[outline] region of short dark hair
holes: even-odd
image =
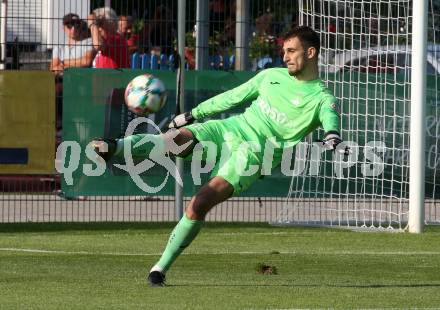
[[[310,27],[306,26],[302,25],[304,26],[297,26],[293,28],[289,31],[283,36],[283,40],[286,41],[293,38],[297,37],[301,42],[305,50],[309,48],[310,47],[314,47],[316,50],[318,56],[320,49],[320,39],[318,33]]]
[[[63,25],[69,28],[76,27],[80,25],[81,21],[80,17],[76,14],[72,13],[69,13],[63,17]]]

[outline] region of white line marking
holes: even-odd
[[[279,254],[292,255],[379,255],[399,255],[403,256],[410,255],[440,255],[440,252],[436,251],[420,251],[416,252],[392,251],[385,252],[365,251],[356,252],[352,251],[340,251],[326,252],[312,251],[308,252],[304,251],[280,251],[275,254],[269,251],[265,252],[251,251],[224,251],[202,252],[193,252],[189,251],[181,254],[183,255],[228,255],[232,254],[239,255],[275,255]],[[131,253],[109,252],[100,252],[78,251],[49,250],[41,249],[16,248],[0,248],[0,251],[7,252],[41,253],[46,254],[57,254],[80,255],[114,256],[158,256],[162,253]]]
[[[98,252],[78,251],[74,251],[52,250],[37,249],[15,248],[0,248],[0,251],[19,252],[36,253],[53,254],[57,254],[80,255],[90,255],[113,256],[152,256],[161,255],[161,253],[129,253],[107,252]]]
[[[285,235],[289,234],[294,235],[290,232],[286,232],[288,231],[284,232],[217,232],[219,233],[213,232],[212,234],[217,235],[233,235],[231,236],[238,235]],[[297,235],[296,232],[295,235]],[[211,234],[211,232],[209,233]]]

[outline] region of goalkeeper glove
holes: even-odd
[[[180,128],[186,125],[188,125],[194,122],[195,118],[193,116],[191,112],[185,112],[185,113],[178,115],[172,119],[169,125],[168,126],[169,129],[175,128],[176,129]]]
[[[92,141],[92,145],[96,154],[104,159],[106,162],[110,160],[115,153],[117,148],[117,139],[111,138],[97,138]]]
[[[341,137],[340,137],[338,132],[332,131],[326,133],[324,138],[322,141],[323,144],[326,149],[335,151],[338,144],[340,144],[342,141]]]
[[[341,137],[340,137],[338,132],[332,131],[325,133],[325,138],[321,141],[325,148],[329,150],[336,151],[337,147],[342,141]],[[347,156],[352,153],[352,152],[349,146],[348,145],[343,148],[338,150],[339,153],[345,155],[343,156]]]

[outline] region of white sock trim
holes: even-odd
[[[150,273],[154,271],[158,271],[164,274],[165,274],[165,273],[161,267],[156,264],[157,265],[155,265],[151,268]]]

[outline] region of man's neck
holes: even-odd
[[[77,40],[73,40],[75,39],[69,37],[68,40],[67,44],[70,46],[70,45],[74,45],[76,41]]]
[[[319,78],[319,74],[317,66],[316,68],[312,68],[311,70],[305,70],[299,74],[295,76],[297,80],[302,81],[308,81],[315,80]]]

